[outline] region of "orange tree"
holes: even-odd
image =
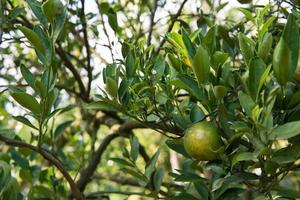
[[[134,195],[142,199],[169,199],[176,200],[211,199],[300,199],[300,147],[299,143],[300,125],[300,77],[298,60],[299,50],[299,6],[297,1],[280,0],[262,4],[250,1],[240,1],[230,14],[222,11],[232,2],[218,0],[182,1],[101,1],[70,0],[66,2],[58,0],[37,1],[0,0],[0,42],[1,52],[0,79],[1,83],[0,132],[1,149],[0,158],[0,199],[117,199]]]

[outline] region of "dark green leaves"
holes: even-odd
[[[295,122],[290,122],[280,126],[276,128],[270,133],[269,138],[272,139],[288,139],[295,136],[300,134],[300,121],[293,121]]]
[[[193,62],[192,67],[195,75],[199,84],[203,84],[207,82],[209,78],[210,66],[209,55],[206,49],[201,45],[200,44],[195,55],[193,59]]]
[[[262,59],[254,58],[255,59],[251,59],[249,66],[249,75],[248,86],[250,93],[251,97],[255,102],[261,88],[259,87],[261,86],[260,83],[261,78],[264,73],[266,69],[266,66]]]
[[[0,161],[0,192],[0,196],[2,196],[1,194],[3,194],[3,193],[7,187],[11,177],[10,172],[10,167],[6,162],[2,161]]]
[[[291,51],[291,59],[289,67],[290,67],[290,74],[288,75],[292,76],[297,66],[299,53],[299,29],[294,27],[299,27],[299,26],[296,21],[296,18],[293,13],[288,16],[288,19],[283,32],[282,37],[285,41],[289,50]]]
[[[38,50],[43,54],[45,54],[45,47],[43,46],[41,41],[37,33],[36,33],[30,29],[24,26],[18,26],[19,30],[23,33],[28,40],[33,46],[34,47]]]
[[[247,38],[244,34],[240,33],[238,36],[238,38],[240,49],[245,61],[245,62],[247,66],[249,62],[252,57],[253,57],[254,53],[254,49],[253,45],[254,46],[251,40],[252,39]]]
[[[183,144],[183,139],[168,139],[166,142],[167,146],[171,149],[184,156],[188,158],[191,158],[186,151]]]
[[[33,125],[28,119],[22,116],[12,116],[13,118],[14,119],[32,128],[38,130],[38,128]]]
[[[50,23],[54,23],[53,22],[56,16],[60,15],[63,11],[63,5],[60,0],[48,0],[44,2],[42,6],[42,10],[47,19]]]
[[[23,77],[28,84],[28,85],[34,89],[35,87],[35,78],[33,74],[28,70],[28,68],[23,65],[21,65],[20,68],[21,69],[21,73]]]
[[[150,161],[148,162],[145,169],[145,173],[146,177],[150,178],[150,177],[155,170],[155,166],[160,153],[160,149],[158,149],[155,154],[151,157]]]
[[[131,158],[135,161],[136,161],[139,153],[139,144],[137,138],[135,136],[131,136],[130,139],[131,148],[130,152]]]
[[[40,105],[34,97],[29,94],[26,93],[22,91],[18,91],[14,90],[15,91],[11,91],[11,95],[20,105],[29,110],[33,113],[37,115],[40,114],[41,110],[41,106]]]
[[[240,103],[246,114],[250,117],[252,117],[252,110],[254,109],[255,105],[254,101],[251,98],[251,97],[241,91],[238,94],[239,99]]]

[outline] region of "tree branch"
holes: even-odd
[[[181,4],[177,12],[173,17],[171,21],[171,23],[166,33],[167,33],[171,32],[174,26],[174,25],[178,18],[181,14],[182,11],[185,4],[188,0],[184,0]],[[165,36],[162,41],[160,43],[158,48],[156,52],[158,54],[160,51],[162,47],[166,41],[166,40]]]
[[[88,77],[87,94],[86,93],[88,99],[89,97],[91,88],[92,76],[92,72],[91,61],[91,57],[90,46],[88,41],[87,26],[84,9],[85,9],[85,0],[81,0],[82,7],[81,10],[80,18],[82,23],[83,29],[84,40],[84,44],[86,49],[87,57],[87,69]]]
[[[67,181],[72,191],[72,195],[73,195],[75,199],[79,200],[83,200],[84,198],[83,194],[80,192],[72,178],[69,173],[65,170],[63,165],[59,159],[54,156],[51,152],[45,149],[41,148],[39,148],[30,144],[26,143],[22,141],[17,140],[8,138],[0,134],[0,141],[2,141],[6,144],[12,146],[29,149],[38,153],[41,155],[48,161],[53,165],[62,173],[64,177]]]
[[[151,39],[153,30],[154,23],[155,13],[156,13],[158,0],[154,0],[154,5],[153,9],[151,13],[150,26],[149,34],[148,39],[148,47],[151,43]]]
[[[75,67],[68,58],[61,46],[59,43],[58,46],[56,49],[57,54],[58,54],[63,61],[66,67],[71,71],[79,86],[80,91],[82,99],[87,100],[89,99],[86,96],[86,90],[81,78],[80,74],[78,72]]]
[[[84,191],[84,190],[86,186],[90,181],[92,176],[97,168],[97,167],[101,160],[101,158],[108,145],[116,138],[120,136],[124,136],[128,135],[131,131],[132,130],[136,128],[140,128],[144,127],[141,124],[133,122],[126,122],[120,126],[117,130],[110,134],[105,137],[100,145],[94,153],[87,167],[81,171],[79,180],[76,183],[80,191]]]

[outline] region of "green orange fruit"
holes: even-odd
[[[216,151],[223,145],[222,142],[218,129],[214,126],[212,122],[202,121],[204,122],[199,122],[195,124],[189,128],[185,131],[184,140],[184,145],[185,149],[190,156],[198,160],[205,161],[209,161],[217,159],[218,155]]]

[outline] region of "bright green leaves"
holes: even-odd
[[[210,67],[209,55],[206,49],[201,45],[200,44],[193,59],[193,61],[192,68],[197,79],[199,85],[202,84],[206,83],[208,80],[209,79]]]
[[[117,81],[109,77],[106,80],[106,90],[109,95],[113,98],[116,99],[118,94],[118,88]]]
[[[37,100],[31,95],[27,93],[23,92],[25,91],[15,89],[11,89],[11,95],[20,105],[29,110],[36,115],[39,115],[41,112],[41,107]]]
[[[32,30],[28,28],[23,26],[18,26],[19,30],[23,33],[28,40],[33,46],[35,48],[43,54],[45,54],[45,47],[42,43],[42,42],[39,37],[37,33],[36,33]]]
[[[258,50],[258,55],[261,59],[265,60],[270,52],[271,48],[272,48],[273,38],[271,33],[267,32],[264,36],[261,43],[260,44]]]
[[[63,12],[64,7],[60,0],[48,0],[44,2],[42,6],[42,10],[45,16],[50,23],[54,23],[53,22],[56,16],[61,15]]]
[[[253,41],[249,38],[243,34],[241,33],[239,33],[238,38],[240,49],[246,64],[247,65],[248,65],[250,60],[253,58],[254,54],[254,47],[255,45]]]
[[[299,53],[299,32],[297,28],[294,28],[298,26],[296,22],[295,16],[291,13],[288,18],[287,23],[285,27],[282,35],[274,51],[273,56],[273,68],[275,76],[277,80],[281,86],[285,86],[287,82],[288,81],[289,81],[295,70],[297,66]]]
[[[219,100],[223,98],[227,95],[227,91],[228,91],[226,87],[221,85],[218,85],[213,87],[213,92],[217,100]]]

